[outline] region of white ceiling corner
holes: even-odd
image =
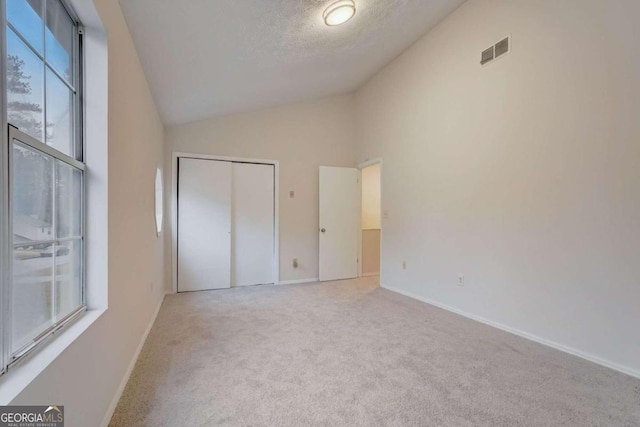
[[[179,124],[210,117],[257,109],[352,91],[356,89],[378,70],[399,54],[466,0],[356,0],[357,12],[353,19],[342,26],[328,27],[322,21],[322,11],[335,0],[191,0],[182,2],[173,0],[120,0],[127,21],[162,118],[167,125]]]

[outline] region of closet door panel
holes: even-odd
[[[182,158],[179,161],[178,204],[178,292],[195,291],[227,288],[231,287],[231,221],[233,164],[229,162]]]
[[[232,225],[232,280],[233,286],[245,286],[274,283],[274,166],[261,164],[233,163],[233,202]]]

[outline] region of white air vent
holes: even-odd
[[[511,47],[510,39],[510,35],[509,37],[504,38],[498,42],[494,45],[482,51],[481,56],[481,65],[484,65],[510,52],[510,45]]]

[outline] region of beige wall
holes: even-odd
[[[640,37],[640,2],[633,0],[470,0],[357,91],[358,161],[383,156],[383,212],[382,275],[382,284],[539,338],[640,376],[640,341],[637,337],[640,265],[635,261],[640,251],[640,52],[636,44]],[[512,33],[512,53],[484,67],[479,66],[480,51]],[[458,274],[466,277],[465,287],[456,286]]]
[[[54,402],[65,405],[66,425],[70,427],[88,427],[100,425],[121,383],[153,314],[164,294],[162,241],[155,235],[154,212],[154,183],[156,166],[163,164],[163,129],[118,3],[112,0],[96,0],[96,7],[109,33],[109,121],[108,160],[109,166],[108,219],[109,245],[109,307],[106,313],[91,326],[15,399],[15,404],[39,404]]]
[[[166,138],[168,160],[173,152],[185,152],[237,157],[278,160],[280,164],[280,281],[318,278],[318,167],[322,165],[355,167],[355,157],[354,100],[351,94],[254,112],[210,119],[189,124],[168,128]],[[291,264],[294,258],[298,258],[299,266],[296,270]],[[171,277],[171,265],[167,263],[166,277]],[[166,255],[170,255],[171,242],[168,238]],[[289,190],[295,191],[295,198],[289,198]]]

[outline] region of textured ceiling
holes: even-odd
[[[327,27],[322,20],[322,11],[335,0],[120,0],[144,68],[163,120],[169,125],[183,123],[209,117],[262,108],[355,90],[371,76],[466,0],[356,0],[357,15],[343,26]]]

